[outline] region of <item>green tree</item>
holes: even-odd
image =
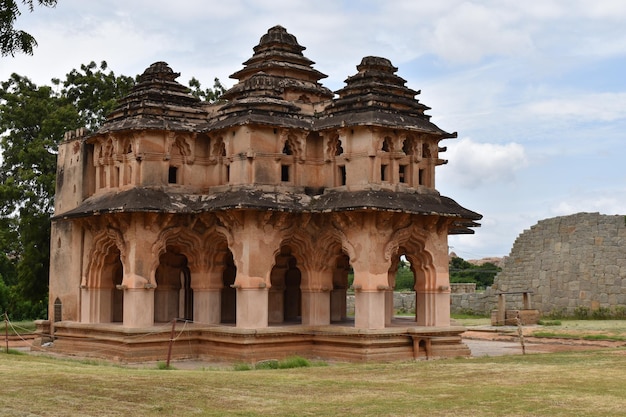
[[[450,283],[476,283],[478,288],[485,288],[492,285],[497,274],[502,269],[490,262],[479,265],[474,265],[458,257],[454,257],[449,261]]]
[[[210,103],[216,102],[220,97],[226,90],[218,78],[215,78],[213,88],[209,88],[203,89],[200,82],[193,76],[189,82],[189,86],[191,90],[191,94],[197,98],[201,100],[206,101]]]
[[[0,307],[7,309],[14,319],[35,318],[44,315],[47,303],[49,266],[50,217],[53,213],[57,147],[65,132],[84,126],[94,132],[104,121],[106,115],[114,109],[119,98],[127,95],[135,84],[135,79],[127,76],[117,76],[109,69],[106,61],[99,63],[91,62],[69,72],[63,80],[53,79],[50,86],[38,86],[25,77],[15,74],[0,84]],[[216,78],[213,89],[202,89],[200,82],[193,77],[189,84],[192,95],[209,102],[216,101],[225,89]]]
[[[86,128],[93,131],[103,124],[107,115],[114,110],[118,99],[127,94],[135,84],[135,78],[122,75],[116,76],[112,70],[108,70],[108,63],[102,60],[99,66],[93,61],[88,64],[81,65],[80,70],[74,69],[67,74],[60,94],[72,104],[79,111],[81,121]],[[59,79],[52,79],[53,84],[60,85]]]
[[[14,280],[3,279],[3,284],[13,290],[11,294],[33,305],[44,305],[48,293],[50,218],[53,213],[57,147],[65,132],[84,126],[95,128],[101,123],[105,113],[115,105],[115,100],[128,93],[134,82],[130,77],[117,77],[111,72],[106,72],[106,62],[101,63],[99,70],[94,62],[82,66],[80,71],[74,70],[67,74],[61,90],[47,86],[38,86],[27,78],[14,74],[0,85],[0,147],[2,159],[0,166],[0,225],[8,237],[0,239],[0,253],[4,252],[9,264],[14,266]],[[52,80],[57,87],[62,83],[58,80]]]
[[[21,14],[20,9],[16,0],[0,0],[0,52],[3,57],[9,55],[14,56],[16,52],[22,52],[31,55],[33,54],[33,50],[37,45],[35,38],[27,32],[21,30],[15,29],[15,24],[16,20]],[[53,7],[57,5],[57,0],[38,0],[37,2],[40,6]],[[31,13],[34,9],[34,0],[22,0],[22,4],[28,7]]]

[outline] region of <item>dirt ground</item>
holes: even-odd
[[[503,327],[481,326],[482,327],[469,328],[462,336],[464,341],[472,351],[472,355],[477,357],[482,356],[495,356],[515,354],[522,354],[522,348],[516,327],[509,326]],[[597,341],[573,339],[539,338],[528,336],[529,333],[536,329],[532,327],[524,327],[524,347],[526,353],[543,353],[612,348],[622,347],[626,347],[626,342],[620,341]]]

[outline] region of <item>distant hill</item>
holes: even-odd
[[[492,263],[501,268],[503,267],[504,263],[504,262],[507,257],[486,257],[486,258],[470,260],[465,260],[470,264],[478,266],[482,265],[486,263]],[[450,259],[454,257],[458,257],[455,252],[451,252],[449,255]]]

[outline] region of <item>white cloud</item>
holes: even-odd
[[[533,49],[532,41],[529,34],[517,27],[517,16],[504,8],[487,7],[469,2],[464,2],[449,12],[441,16],[435,25],[432,44],[434,52],[448,61],[456,63],[476,63],[485,57],[493,55],[522,55]]]
[[[609,93],[585,93],[568,97],[547,99],[529,104],[527,108],[530,113],[544,118],[557,118],[576,119],[580,121],[612,121],[626,118],[626,92],[613,92]]]
[[[449,159],[450,165],[438,170],[438,176],[446,183],[451,183],[462,187],[477,188],[487,183],[510,183],[515,181],[515,175],[517,171],[527,166],[528,162],[524,147],[517,143],[499,144],[473,142],[470,138],[464,138],[448,147],[445,157]]]
[[[607,193],[592,193],[574,196],[569,196],[564,200],[555,202],[549,211],[555,216],[559,216],[572,214],[580,212],[598,212],[602,214],[626,214],[626,188],[620,193],[608,195]]]

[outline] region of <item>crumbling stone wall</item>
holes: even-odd
[[[577,307],[584,307],[589,309],[626,307],[626,215],[602,215],[598,213],[579,213],[572,215],[542,220],[518,236],[501,272],[496,276],[494,285],[482,294],[465,294],[452,297],[452,313],[463,309],[488,314],[496,305],[496,292],[503,291],[533,290],[533,306],[543,314],[555,313],[573,315]],[[507,308],[519,308],[521,297],[507,296]]]

